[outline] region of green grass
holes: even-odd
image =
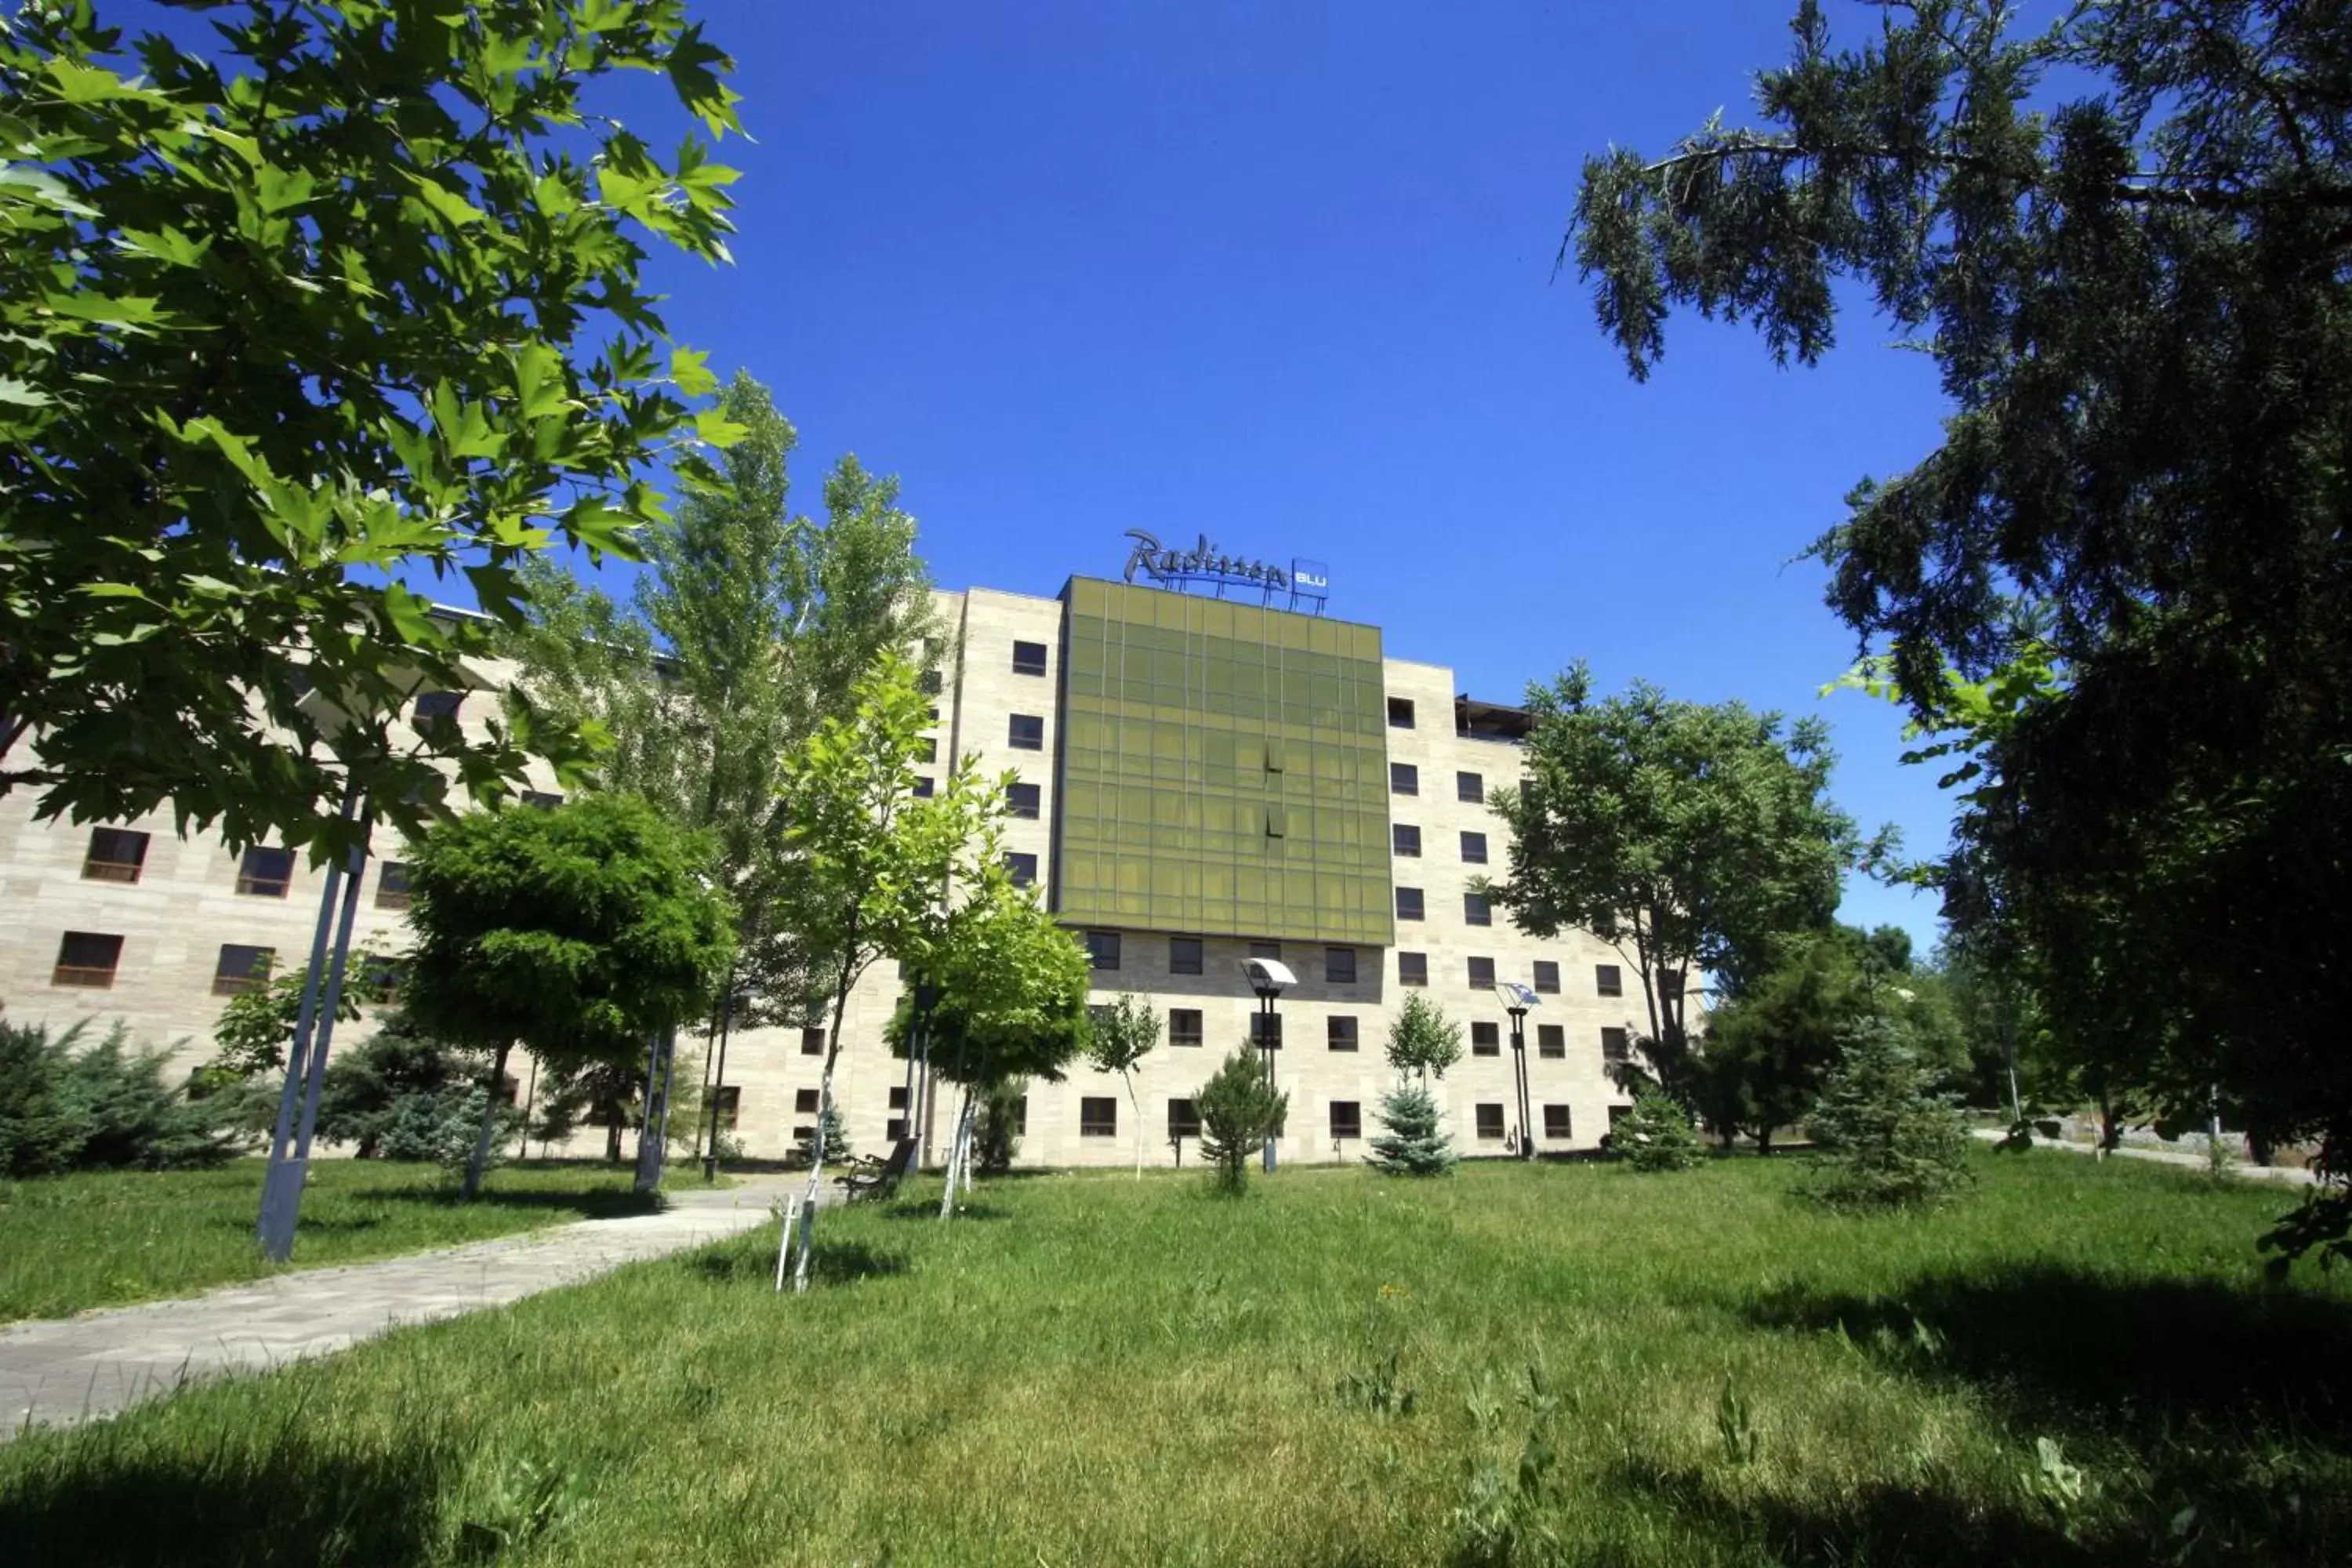
[[[1974,1197],[1926,1218],[1841,1218],[1797,1198],[1798,1160],[1735,1160],[1663,1178],[1603,1166],[1475,1167],[1428,1184],[1302,1170],[1220,1201],[1193,1178],[1034,1177],[984,1185],[971,1215],[942,1229],[921,1198],[824,1216],[822,1287],[802,1300],[772,1295],[772,1231],[457,1321],[400,1332],[333,1361],[192,1391],[87,1430],[32,1434],[0,1450],[0,1534],[23,1562],[527,1563],[1368,1564],[1465,1562],[1515,1530],[1517,1561],[1589,1564],[2352,1561],[2352,1286],[2316,1277],[2266,1289],[2252,1246],[2284,1195],[2121,1163],[1983,1154]]]
[[[95,1307],[183,1295],[275,1272],[259,1256],[253,1236],[266,1162],[251,1158],[206,1171],[93,1173],[0,1184],[0,1321],[60,1316]],[[630,1193],[633,1168],[579,1163],[530,1162],[494,1170],[477,1203],[460,1205],[438,1167],[323,1159],[312,1165],[290,1268],[342,1264],[471,1241],[579,1219],[646,1211],[652,1205]],[[670,1181],[698,1181],[698,1173],[672,1171]]]

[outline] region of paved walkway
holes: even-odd
[[[0,1328],[0,1443],[34,1425],[64,1425],[106,1415],[188,1382],[331,1353],[394,1327],[445,1319],[585,1280],[629,1262],[662,1256],[732,1236],[770,1220],[772,1204],[802,1189],[806,1178],[754,1178],[730,1189],[675,1191],[661,1213],[573,1224],[373,1263],[294,1271],[186,1299],[88,1312],[68,1320],[27,1321]]]
[[[2225,1168],[2232,1174],[2245,1178],[2308,1185],[2317,1181],[2315,1173],[2306,1168],[2283,1165],[2263,1166],[2233,1161]],[[2200,1153],[2124,1145],[2111,1152],[2114,1156],[2158,1163],[2202,1171],[2209,1168],[2208,1159]],[[2098,1153],[2095,1144],[2046,1138],[2037,1135],[2032,1142],[2036,1149],[2063,1150],[2088,1156]],[[1994,1129],[1977,1129],[1974,1135],[1985,1141],[1998,1142],[2007,1137],[2004,1131]]]

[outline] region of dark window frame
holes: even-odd
[[[1328,1115],[1329,1136],[1335,1143],[1350,1140],[1360,1141],[1363,1137],[1361,1102],[1353,1100],[1334,1100],[1329,1102]]]
[[[1561,970],[1558,962],[1537,960],[1532,963],[1532,988],[1539,994],[1559,994],[1561,988]]]
[[[1402,987],[1426,988],[1428,984],[1427,956],[1426,952],[1400,951],[1397,954],[1398,962],[1398,984]]]
[[[1565,1104],[1548,1103],[1542,1106],[1543,1128],[1542,1137],[1549,1142],[1573,1142],[1572,1107]]]
[[[1171,1008],[1168,1015],[1169,1043],[1171,1048],[1201,1048],[1205,1043],[1205,1029],[1203,1010],[1197,1008]]]
[[[1007,744],[1009,749],[1039,752],[1044,751],[1045,721],[1044,716],[1014,713],[1008,715]],[[1024,730],[1024,723],[1034,727],[1033,731]]]
[[[1463,863],[1483,865],[1490,863],[1489,858],[1487,837],[1485,833],[1464,830],[1459,833],[1459,849]]]
[[[1472,990],[1491,991],[1496,984],[1495,960],[1490,956],[1468,955],[1466,961],[1467,982]]]
[[[276,949],[272,946],[247,943],[221,943],[218,948],[211,988],[212,995],[231,996],[267,988],[276,960]],[[257,959],[248,959],[244,969],[234,973],[228,968],[229,957],[232,952],[257,955]]]
[[[1474,1106],[1474,1130],[1476,1142],[1501,1142],[1506,1136],[1505,1106],[1500,1102],[1476,1102]]]
[[[1470,1026],[1470,1055],[1479,1057],[1496,1057],[1500,1055],[1502,1040],[1500,1024],[1492,1020],[1472,1020]]]
[[[1493,923],[1491,902],[1486,896],[1475,891],[1465,890],[1463,896],[1464,921],[1466,925],[1476,927],[1491,927]]]
[[[267,846],[253,846],[245,850],[239,860],[235,890],[240,896],[284,899],[289,897],[296,868],[296,857],[293,849]],[[283,857],[284,875],[276,877],[257,873],[255,868],[256,857]]]
[[[1538,1057],[1547,1059],[1563,1059],[1567,1055],[1565,1025],[1554,1023],[1541,1023],[1537,1026]]]
[[[1090,970],[1105,972],[1118,972],[1121,966],[1121,933],[1116,931],[1089,930],[1084,935],[1088,952]]]
[[[1399,886],[1394,889],[1395,901],[1395,919],[1399,921],[1424,921],[1426,918],[1424,889]]]
[[[1420,858],[1423,852],[1421,830],[1417,825],[1392,824],[1391,844],[1392,855],[1403,858]]]
[[[1418,796],[1418,770],[1414,764],[1392,762],[1390,766],[1390,793],[1395,795]]]
[[[1044,677],[1047,672],[1048,649],[1045,644],[1016,639],[1013,645],[1011,668],[1014,675],[1030,677]],[[1034,650],[1034,659],[1026,657],[1028,650]]]
[[[1597,994],[1603,997],[1621,997],[1624,993],[1622,971],[1621,965],[1595,963],[1594,975]]]
[[[1360,1048],[1359,1020],[1355,1015],[1327,1015],[1327,1050],[1333,1052],[1357,1052]]]
[[[1169,969],[1171,975],[1202,975],[1205,972],[1205,940],[1198,937],[1171,936],[1169,940]]]
[[[1356,985],[1360,972],[1357,950],[1352,947],[1326,947],[1324,982],[1329,985]]]
[[[1004,856],[1006,868],[1016,887],[1027,887],[1035,885],[1038,873],[1039,857],[1033,852],[1009,851]]]
[[[1465,770],[1456,773],[1457,803],[1485,804],[1486,795],[1483,774]]]
[[[111,989],[119,972],[125,938],[122,934],[68,931],[62,932],[50,984],[83,989]],[[68,962],[77,938],[86,944],[111,942],[103,963]],[[95,957],[98,949],[85,944],[79,954],[84,958]]]
[[[1416,728],[1416,710],[1413,700],[1402,698],[1388,697],[1387,701],[1387,721],[1390,728],[1412,730]]]
[[[1081,1096],[1078,1134],[1083,1138],[1093,1137],[1114,1138],[1118,1136],[1118,1099],[1114,1096]]]
[[[1042,813],[1042,785],[1015,780],[1007,789],[1007,801],[1012,817],[1023,820],[1040,820]]]
[[[101,826],[91,828],[81,872],[81,879],[104,881],[122,885],[137,885],[143,875],[143,864],[152,843],[152,835],[142,830]],[[112,841],[109,847],[120,850],[121,840],[136,840],[136,852],[129,860],[99,856],[102,837]]]

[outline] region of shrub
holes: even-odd
[[[1842,1060],[1825,1082],[1821,1100],[1807,1122],[1808,1134],[1826,1157],[1820,1196],[1842,1205],[1906,1207],[1935,1204],[1957,1192],[1973,1178],[1965,1163],[1969,1138],[1965,1121],[1950,1098],[1932,1091],[1933,1074],[1916,1060],[1899,1028],[1889,1021],[1872,1018],[1847,1031]]]
[[[980,1175],[1002,1173],[1009,1170],[1019,1151],[1018,1121],[1020,1104],[1028,1085],[1024,1079],[994,1083],[982,1090],[971,1153]]]
[[[1638,1092],[1631,1110],[1612,1129],[1612,1144],[1614,1152],[1639,1172],[1664,1172],[1683,1170],[1699,1163],[1704,1156],[1687,1110],[1668,1094],[1655,1088],[1645,1088]]]
[[[80,1047],[84,1026],[78,1023],[53,1040],[40,1026],[16,1026],[0,1023],[0,1175],[22,1177],[102,1168],[166,1169],[216,1163],[236,1153],[236,1139],[221,1131],[217,1106],[190,1100],[165,1085],[161,1053],[126,1051],[127,1031],[119,1024],[96,1047]]]
[[[316,1136],[330,1142],[352,1144],[360,1157],[434,1158],[421,1153],[389,1154],[384,1142],[394,1121],[405,1116],[404,1149],[414,1150],[425,1112],[405,1103],[416,1096],[429,1100],[477,1084],[486,1065],[481,1052],[456,1047],[425,1034],[404,1012],[389,1016],[371,1037],[353,1049],[331,1056],[322,1079]]]
[[[1219,1187],[1238,1193],[1245,1184],[1248,1160],[1266,1140],[1279,1132],[1286,1112],[1287,1095],[1276,1092],[1266,1081],[1264,1068],[1254,1052],[1244,1047],[1232,1054],[1208,1083],[1196,1091],[1195,1101],[1202,1125],[1201,1152],[1211,1166]]]
[[[1371,1140],[1370,1163],[1382,1173],[1432,1176],[1448,1173],[1458,1161],[1448,1137],[1441,1131],[1438,1109],[1427,1090],[1412,1084],[1401,1084],[1385,1096],[1376,1114],[1385,1131]]]
[[[824,1140],[824,1157],[828,1166],[846,1164],[856,1159],[840,1111],[838,1100],[826,1102],[823,1119]],[[803,1137],[798,1142],[795,1152],[798,1161],[804,1166],[813,1162],[813,1137]]]
[[[454,1178],[461,1177],[472,1155],[488,1099],[487,1091],[479,1086],[457,1086],[431,1092],[413,1092],[403,1096],[393,1107],[381,1134],[381,1153],[385,1159],[438,1164]],[[502,1163],[505,1147],[520,1129],[520,1116],[509,1108],[499,1117],[486,1169]]]

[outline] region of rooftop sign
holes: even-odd
[[[1133,584],[1140,572],[1150,584],[1179,592],[1201,588],[1223,599],[1232,588],[1257,594],[1259,604],[1320,615],[1328,596],[1328,568],[1321,563],[1295,557],[1287,568],[1225,553],[1201,534],[1196,547],[1189,550],[1166,548],[1156,536],[1143,530],[1129,530],[1126,535],[1133,543],[1125,570],[1125,580]]]

